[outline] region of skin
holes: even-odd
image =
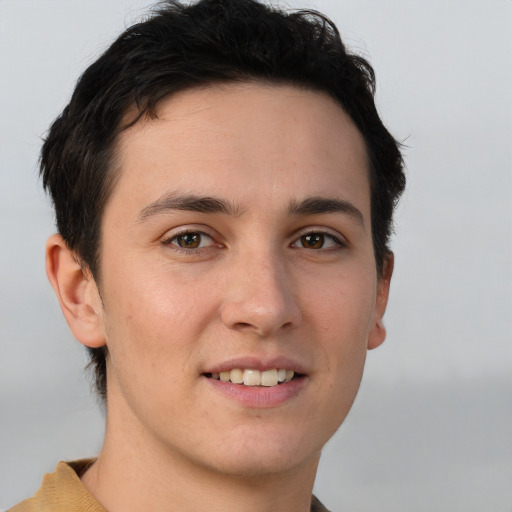
[[[307,511],[321,448],[344,421],[357,393],[367,351],[385,341],[383,322],[393,264],[390,253],[381,278],[377,274],[372,243],[367,155],[362,137],[344,111],[329,96],[288,86],[247,83],[189,90],[162,101],[156,120],[143,120],[120,135],[117,150],[120,176],[103,216],[100,284],[83,270],[57,234],[47,244],[47,271],[75,337],[89,347],[109,346],[107,424],[104,447],[92,468],[81,479],[107,510],[224,510],[271,511],[278,502],[286,510]],[[220,391],[204,374],[238,357],[264,364],[279,357],[302,369],[301,388],[281,403],[263,407],[247,406]],[[190,196],[215,198],[227,204],[230,211],[203,212],[172,208],[176,199]],[[321,213],[296,207],[313,198],[332,199],[344,207]],[[192,239],[192,249],[179,247]]]

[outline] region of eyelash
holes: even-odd
[[[180,232],[172,234],[172,235],[162,240],[162,244],[166,246],[173,246],[173,249],[182,252],[189,254],[193,253],[197,253],[201,249],[203,250],[209,247],[200,247],[188,248],[184,247],[172,242],[182,237],[189,235],[199,235],[201,244],[203,238],[207,238],[214,242],[213,237],[203,231],[191,229],[187,229]],[[221,248],[222,244],[216,244]]]
[[[338,237],[331,233],[320,230],[322,229],[314,230],[314,229],[301,234],[291,245],[297,247],[297,244],[306,237],[315,235],[323,237],[322,247],[316,249],[304,247],[298,247],[311,251],[321,251],[322,249],[326,250],[333,249],[336,247],[326,248],[323,247],[326,239],[332,241],[337,247],[336,248],[342,248],[347,247],[347,243],[340,237]]]
[[[165,246],[172,246],[174,250],[187,254],[196,254],[202,250],[206,250],[215,245],[219,248],[223,248],[223,245],[215,242],[214,238],[201,230],[187,229],[180,232],[172,234],[173,235],[163,239],[161,243]],[[332,250],[338,248],[345,248],[348,244],[340,237],[338,237],[331,233],[320,230],[322,229],[315,230],[313,229],[301,234],[291,243],[291,247],[296,248],[301,248],[309,251],[316,252]],[[199,235],[199,245],[203,242],[203,238],[211,239],[211,243],[205,247],[195,247],[191,248],[183,247],[173,242],[181,237],[185,237],[188,235]],[[322,246],[318,248],[310,248],[297,245],[304,241],[305,237],[314,236],[314,235],[322,237]],[[323,248],[326,240],[330,240],[336,247]]]

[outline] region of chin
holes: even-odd
[[[267,427],[256,432],[256,428],[239,429],[234,438],[224,437],[223,442],[219,444],[213,459],[210,463],[219,473],[246,478],[254,478],[287,473],[294,470],[303,465],[311,465],[315,468],[320,456],[322,447],[331,435],[316,436],[298,431],[290,432],[293,427],[275,430]]]
[[[223,460],[221,465],[217,464],[215,468],[217,472],[234,477],[252,479],[281,475],[296,471],[301,466],[307,466],[316,467],[321,453],[320,451],[316,451],[306,456],[297,450],[293,453],[274,452],[273,454],[257,452],[247,453],[233,460]]]

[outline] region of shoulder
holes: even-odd
[[[325,508],[323,504],[313,495],[312,497],[311,508],[311,512],[331,512],[326,508]]]
[[[33,497],[23,501],[8,510],[8,512],[106,512],[104,508],[100,505],[81,483],[79,475],[94,461],[91,460],[84,460],[68,463],[64,462],[60,462],[53,473],[46,474],[43,479],[41,486]]]
[[[10,508],[7,512],[38,512],[40,509],[37,504],[34,500],[34,498],[30,498],[28,499],[23,501],[14,506],[15,507]]]

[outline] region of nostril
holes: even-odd
[[[235,329],[237,330],[244,331],[252,329],[256,329],[254,328],[256,327],[251,324],[246,322],[237,322],[234,326]]]

